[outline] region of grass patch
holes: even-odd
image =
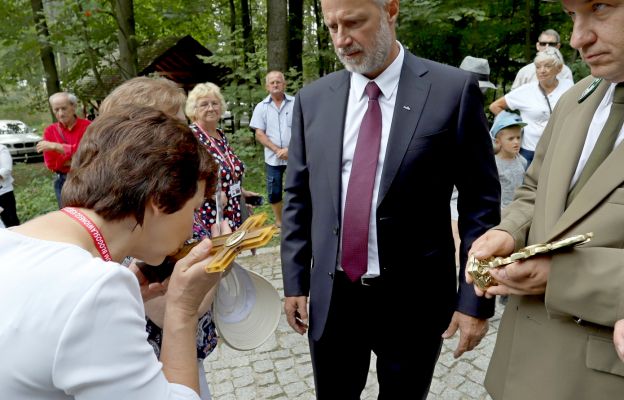
[[[16,199],[17,213],[21,223],[23,223],[35,217],[57,209],[58,208],[53,186],[54,174],[46,168],[42,162],[37,163],[18,163],[13,166],[14,187],[14,191]]]

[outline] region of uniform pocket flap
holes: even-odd
[[[624,362],[619,359],[618,357],[612,340],[606,338],[590,335],[588,338],[586,360],[586,366],[592,369],[617,375],[624,377]]]

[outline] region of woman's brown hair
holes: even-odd
[[[143,222],[145,207],[150,199],[166,213],[176,212],[196,194],[198,181],[204,180],[206,184],[206,197],[212,196],[215,188],[217,168],[214,160],[198,141],[186,124],[153,108],[128,106],[124,110],[114,109],[98,117],[88,128],[72,161],[71,170],[62,192],[63,205],[92,209],[106,220],[116,220],[133,216],[139,224]]]

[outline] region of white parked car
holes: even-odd
[[[23,122],[18,120],[0,120],[0,144],[4,145],[8,148],[14,162],[26,161],[34,159],[41,160],[43,155],[36,152],[36,144],[43,139],[38,135],[33,132],[35,131]]]

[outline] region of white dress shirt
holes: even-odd
[[[399,81],[405,53],[403,48],[398,41],[400,52],[394,61],[378,76],[374,80],[381,91],[378,101],[381,109],[382,119],[382,129],[379,155],[373,191],[369,226],[368,249],[368,267],[364,277],[374,277],[380,274],[379,260],[377,244],[376,213],[379,186],[382,173],[394,110]],[[352,73],[344,127],[342,161],[341,220],[344,221],[344,211],[348,186],[360,125],[368,106],[368,98],[365,93],[366,86],[370,80],[362,74]]]
[[[585,142],[575,173],[572,178],[570,185],[571,189],[577,181],[589,157],[608,118],[613,102],[613,97],[616,83],[612,83],[595,112],[589,127]],[[620,144],[624,138],[624,126],[618,134],[614,148]]]

